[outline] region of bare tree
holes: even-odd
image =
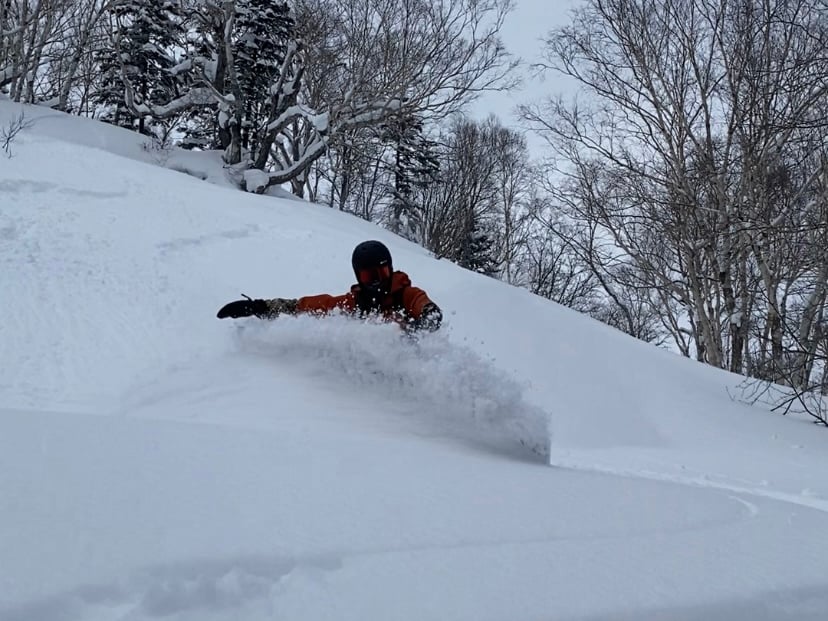
[[[530,162],[528,150],[524,136],[509,128],[494,126],[493,153],[497,163],[493,178],[496,190],[495,205],[497,225],[495,233],[496,256],[502,278],[507,282],[513,284],[517,283],[517,266],[522,249],[526,246],[530,235],[530,226],[532,222],[533,178],[536,174]]]
[[[566,237],[558,232],[568,225],[559,219],[555,228],[546,225],[536,220],[532,220],[532,225],[526,239],[516,250],[516,263],[513,275],[516,283],[536,294],[581,312],[596,314],[601,306],[599,300],[599,284],[594,273],[567,241]],[[555,218],[555,210],[542,199],[535,199],[534,213],[545,213],[546,218]]]
[[[493,220],[497,193],[495,178],[498,164],[495,152],[495,135],[500,126],[492,117],[485,124],[459,118],[455,120],[441,140],[442,148],[439,157],[441,167],[437,181],[422,189],[423,195],[418,201],[422,206],[421,229],[418,236],[422,243],[439,256],[463,263],[469,261],[470,245],[476,231]]]
[[[62,44],[51,55],[50,65],[52,84],[56,92],[55,108],[68,112],[73,107],[70,96],[78,81],[79,74],[85,57],[89,55],[95,44],[100,45],[104,42],[99,27],[105,15],[121,4],[124,0],[74,0],[66,17],[66,30],[62,37]],[[77,103],[77,110],[82,109],[82,96]]]
[[[560,99],[523,109],[524,118],[550,143],[559,158],[553,170],[557,196],[571,219],[597,231],[598,237],[612,248],[594,264],[609,284],[620,288],[647,287],[657,294],[647,296],[669,319],[664,322],[679,347],[700,360],[739,372],[750,372],[753,334],[764,332],[772,367],[781,365],[794,341],[785,335],[789,308],[801,291],[812,291],[801,313],[800,327],[814,337],[815,324],[806,318],[818,316],[823,291],[818,246],[798,224],[826,166],[819,154],[826,143],[825,101],[828,96],[828,27],[823,3],[816,0],[769,2],[765,0],[587,0],[577,12],[571,25],[551,33],[546,45],[546,66],[574,78],[590,98],[572,106]],[[612,266],[620,260],[634,264],[638,283],[621,280]]]
[[[44,55],[47,49],[55,43],[55,34],[61,32],[65,21],[65,12],[71,8],[71,0],[7,0],[0,4],[0,89],[8,87],[10,96],[15,101],[34,102],[34,87],[39,72],[46,62]]]

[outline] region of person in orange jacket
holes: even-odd
[[[352,253],[352,266],[357,280],[348,293],[337,296],[325,294],[296,298],[254,299],[248,298],[228,303],[218,311],[217,318],[234,318],[254,316],[264,319],[273,319],[281,315],[311,314],[324,315],[336,310],[359,316],[377,315],[386,320],[398,322],[404,329],[435,331],[440,327],[442,320],[441,310],[428,296],[424,290],[413,286],[407,274],[401,271],[394,271],[390,252],[386,246],[379,241],[371,240],[358,244]]]

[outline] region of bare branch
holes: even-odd
[[[34,126],[34,121],[26,119],[24,112],[21,112],[18,116],[10,120],[7,126],[0,131],[0,143],[2,143],[2,148],[8,158],[12,158],[13,154],[11,148],[14,141],[19,134],[23,131],[29,129]]]

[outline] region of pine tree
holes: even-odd
[[[383,138],[391,144],[393,151],[392,173],[393,177],[391,226],[394,231],[413,240],[420,221],[421,206],[417,202],[417,190],[435,181],[440,169],[440,164],[436,152],[435,143],[426,137],[423,120],[415,115],[407,115],[395,119],[386,125]]]
[[[498,269],[497,262],[495,258],[495,240],[479,217],[474,217],[470,224],[468,233],[460,249],[458,264],[467,269],[489,276],[497,275]]]
[[[294,22],[287,3],[270,0],[240,0],[236,3],[235,40],[235,62],[240,88],[245,104],[244,111],[246,124],[255,130],[267,112],[265,108],[270,99],[269,90],[277,79],[294,29]],[[245,147],[249,146],[246,138]]]
[[[95,104],[105,106],[100,118],[104,121],[119,126],[131,128],[133,124],[134,119],[127,109],[124,100],[124,85],[119,74],[121,70],[117,50],[108,48],[95,53],[101,77],[92,100]]]
[[[288,3],[272,0],[238,0],[213,6],[212,11],[201,11],[193,23],[193,32],[198,35],[195,49],[191,50],[191,56],[198,64],[211,67],[207,73],[213,88],[234,103],[223,111],[212,105],[206,114],[204,109],[189,112],[184,130],[188,141],[197,144],[212,142],[212,146],[234,151],[230,161],[237,162],[242,158],[242,150],[252,153],[258,152],[269,115],[272,98],[270,90],[278,80],[289,44],[293,37],[295,24]],[[228,47],[223,34],[232,23]],[[232,59],[232,67],[225,64],[228,58]]]
[[[182,60],[188,62],[192,65],[204,69],[204,73],[217,91],[224,93],[226,80],[225,55],[219,46],[225,29],[224,13],[214,0],[206,0],[201,3],[196,3],[186,14],[185,19],[189,28],[187,40],[188,44],[182,55]],[[193,107],[185,110],[180,118],[178,129],[182,134],[181,147],[189,149],[193,148],[224,149],[229,141],[228,133],[219,126],[218,117],[218,103],[211,105]],[[199,69],[189,75],[185,75],[185,80],[189,80],[198,75]]]
[[[133,126],[133,116],[126,111],[124,99],[124,85],[121,76],[122,65],[141,101],[164,103],[176,96],[178,88],[178,79],[170,70],[176,63],[171,49],[180,39],[182,31],[178,6],[173,0],[128,0],[113,6],[113,10],[117,23],[115,49],[101,51],[99,55],[102,77],[101,86],[95,102],[115,107],[114,113],[104,118],[121,125]],[[139,122],[138,130],[144,134],[146,130],[143,117]]]

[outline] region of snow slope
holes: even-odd
[[[344,619],[538,619],[828,619],[825,523],[828,501],[826,434],[812,425],[733,402],[727,392],[739,379],[648,346],[565,308],[430,257],[424,250],[360,220],[322,207],[241,193],[139,160],[130,133],[51,113],[15,141],[12,158],[0,164],[0,621]],[[357,241],[378,237],[390,246],[396,262],[445,309],[446,329],[413,345],[391,328],[343,318],[218,321],[214,311],[238,295],[287,296],[347,290],[352,278],[348,257]],[[0,125],[18,108],[0,100]],[[200,162],[210,179],[221,173],[215,162]],[[530,448],[549,450],[543,461]]]

